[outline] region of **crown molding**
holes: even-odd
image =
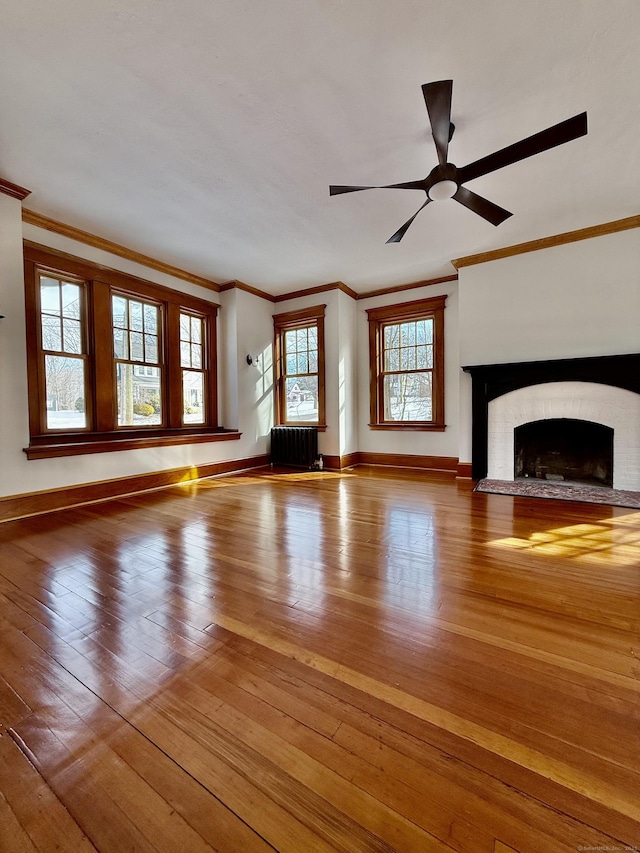
[[[31,191],[0,178],[0,193],[4,194],[17,199],[21,201],[31,194]]]
[[[329,283],[311,287],[278,295],[274,297],[274,302],[281,302],[303,296],[311,295],[332,290],[339,290],[354,299],[358,299],[358,294],[341,281],[336,281]]]
[[[402,285],[391,286],[358,294],[357,299],[359,300],[371,298],[378,296],[396,293],[418,288],[425,287],[459,280],[456,273],[451,275],[409,283]]]
[[[275,296],[243,282],[239,280],[231,280],[220,285],[219,288],[220,292],[225,292],[234,289],[238,289],[256,296],[271,302],[276,302],[276,297]]]
[[[50,218],[27,209],[23,209],[22,214],[23,222],[64,236],[74,240],[166,274],[216,292],[221,291],[218,283],[188,272],[98,236]]]
[[[453,266],[457,269],[464,267],[501,259],[521,254],[545,249],[574,242],[632,229],[640,227],[640,215],[633,216],[585,228],[567,232],[478,254],[466,256],[452,261]]]

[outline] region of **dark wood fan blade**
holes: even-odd
[[[496,226],[512,215],[512,213],[504,209],[464,187],[460,186],[453,197],[453,199]]]
[[[354,186],[334,185],[330,185],[329,190],[331,196],[340,194],[347,193],[376,188],[377,187],[361,186]]]
[[[432,200],[428,198],[425,202],[412,217],[399,228],[385,243],[396,243],[400,242],[410,226],[418,215],[428,203]]]
[[[425,84],[421,87],[429,116],[431,127],[440,165],[445,165],[447,161],[448,147],[450,137],[451,125],[450,119],[451,113],[452,90],[453,80],[444,80]]]
[[[382,186],[357,186],[329,185],[330,196],[363,190],[389,188],[404,189],[420,189],[426,192],[427,190],[424,179],[420,181],[414,181]]]
[[[492,154],[478,160],[458,170],[458,182],[464,183],[480,176],[484,175],[580,137],[587,134],[587,112],[575,116]]]

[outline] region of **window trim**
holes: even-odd
[[[153,446],[235,438],[238,434],[236,430],[225,430],[218,425],[217,388],[217,304],[45,247],[24,241],[27,360],[30,442],[25,451],[29,459]],[[87,412],[88,428],[69,430],[47,430],[38,289],[39,273],[84,283],[88,367],[87,388]],[[114,356],[112,338],[111,300],[113,293],[158,303],[163,314],[162,361],[165,371],[166,407],[163,426],[117,426]],[[184,426],[182,422],[182,371],[180,367],[179,314],[183,310],[207,319],[206,361],[208,376],[206,424]]]
[[[159,301],[126,292],[119,288],[110,288],[111,317],[110,328],[113,343],[114,329],[119,328],[114,325],[113,308],[113,297],[139,302],[143,305],[150,305],[158,309],[158,362],[151,364],[144,360],[140,361],[132,359],[129,351],[129,358],[125,359],[117,356],[113,347],[111,363],[113,375],[113,396],[112,401],[114,417],[114,430],[119,432],[123,430],[144,431],[166,428],[168,423],[168,413],[164,392],[160,397],[161,401],[162,421],[161,425],[148,425],[118,424],[118,365],[130,364],[134,376],[136,367],[145,369],[149,366],[160,370],[160,388],[163,393],[169,381],[168,368],[165,356],[167,351],[165,340],[168,324],[168,314],[164,303]],[[126,331],[131,332],[131,327],[127,326]],[[147,375],[139,372],[137,375],[142,376]]]
[[[203,408],[204,419],[206,423],[209,407],[209,388],[206,380],[210,374],[208,331],[209,324],[201,314],[181,307],[178,317],[179,324],[178,339],[180,350],[180,389],[182,404],[181,418],[183,429],[190,424],[185,424],[184,395],[184,381],[185,371],[202,374]],[[190,335],[191,333],[191,320],[198,319],[201,323],[201,367],[197,368],[191,365],[188,367],[182,364],[182,345],[185,341],[182,337],[182,319],[185,315],[190,318]],[[193,354],[191,349],[194,344],[190,337],[190,360]],[[195,422],[192,426],[199,426]]]
[[[91,380],[91,356],[88,329],[89,311],[86,281],[81,277],[66,271],[47,269],[43,267],[42,272],[49,275],[53,278],[75,284],[81,288],[81,305],[80,316],[81,322],[82,350],[81,354],[84,364],[84,390],[86,426],[74,431],[79,435],[86,435],[90,432],[89,423],[93,397],[93,384]],[[46,372],[45,364],[47,355],[55,355],[54,351],[45,349],[42,341],[41,313],[39,299],[34,293],[35,315],[35,333],[37,341],[37,353],[36,378],[38,397],[38,407],[34,420],[38,424],[45,424],[47,419],[46,401],[47,397],[45,376]],[[30,404],[29,408],[31,425],[32,408]],[[57,354],[66,355],[62,350]]]
[[[444,312],[447,295],[375,308],[367,309],[369,333],[370,393],[370,430],[383,430],[444,431],[446,427],[444,417]],[[384,349],[383,340],[383,330],[385,325],[424,318],[434,319],[434,365],[432,370],[433,404],[433,417],[431,421],[417,421],[397,422],[384,420],[384,373],[381,369]]]
[[[275,376],[275,420],[277,425],[290,426],[315,426],[321,431],[326,430],[325,350],[325,342],[324,323],[326,304],[322,304],[294,311],[284,312],[273,316],[274,328]],[[318,422],[304,421],[290,422],[286,420],[285,380],[287,375],[284,369],[284,332],[316,325],[318,341]]]

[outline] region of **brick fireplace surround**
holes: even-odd
[[[462,368],[472,376],[472,476],[476,479],[487,477],[504,480],[514,480],[514,428],[524,423],[553,418],[570,418],[604,424],[614,429],[614,488],[640,491],[640,354],[630,354],[584,358],[469,366]]]

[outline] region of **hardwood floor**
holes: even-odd
[[[640,844],[639,704],[640,511],[473,493],[469,483],[426,473],[363,467],[340,473],[257,473],[201,482],[0,525],[0,851],[267,851],[398,851],[488,853],[636,849]]]

